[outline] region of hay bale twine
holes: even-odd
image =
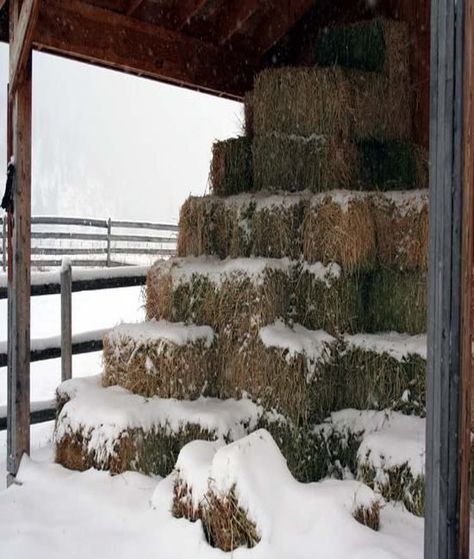
[[[399,270],[426,271],[427,267],[429,236],[429,215],[428,206],[429,198],[427,190],[418,190],[416,191],[397,192],[374,195],[373,200],[373,209],[375,225],[377,248],[377,256],[381,266]]]
[[[211,165],[209,179],[212,193],[223,196],[252,190],[252,164],[251,143],[249,138],[245,137],[239,137],[221,141],[217,141],[213,144]]]
[[[213,329],[205,326],[187,326],[182,323],[171,323],[164,321],[149,321],[144,323],[118,325],[104,336],[104,350],[103,354],[104,372],[102,378],[103,386],[119,385],[133,393],[147,397],[156,396],[163,398],[171,398],[193,400],[201,396],[215,396],[216,356],[216,344]]]
[[[335,262],[339,263],[344,270],[351,271],[369,269],[373,267],[376,255],[375,226],[372,213],[370,197],[362,193],[343,191],[338,191],[313,197],[305,217],[303,228],[303,257],[309,262],[321,262],[325,265]]]

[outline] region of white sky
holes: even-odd
[[[172,222],[177,221],[180,206],[189,193],[202,194],[206,191],[212,141],[238,135],[242,126],[242,106],[238,103],[43,54],[35,53],[33,68],[33,136],[32,199],[34,214],[46,214],[109,217]],[[3,194],[6,162],[6,91],[8,60],[8,48],[0,43],[0,190]]]

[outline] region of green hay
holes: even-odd
[[[355,273],[354,274],[342,273],[338,279],[329,279],[328,282],[319,279],[310,271],[301,266],[295,272],[293,311],[294,320],[309,329],[315,330],[322,329],[334,335],[346,332],[357,332],[361,330],[364,323],[365,311],[363,305],[363,275]]]
[[[338,65],[354,69],[375,72],[382,72],[384,68],[386,47],[382,23],[378,20],[369,23],[322,29],[318,35],[314,47],[314,63],[321,66],[329,66]]]
[[[384,190],[422,188],[426,187],[428,182],[428,166],[423,164],[424,158],[421,148],[407,142],[396,140],[381,141],[373,139],[358,141],[360,170],[360,179],[366,187],[375,188],[379,190]]]
[[[383,476],[381,476],[377,470],[368,464],[362,463],[358,466],[357,478],[377,492],[381,494],[386,501],[395,501],[402,502],[410,513],[420,517],[424,515],[425,483],[424,476],[414,476],[409,467],[408,463],[392,468],[383,469]]]
[[[369,274],[367,288],[367,332],[379,332],[396,331],[401,333],[416,334],[425,333],[427,328],[427,275],[421,272],[401,271],[380,268]]]
[[[252,169],[252,164],[251,143],[249,138],[242,137],[215,142],[213,146],[211,166],[209,179],[212,192],[217,195],[229,195],[252,190],[252,182],[253,178]]]
[[[205,429],[199,425],[190,423],[183,426],[176,432],[171,431],[168,425],[159,426],[147,432],[142,429],[130,429],[123,432],[117,440],[113,442],[113,449],[110,453],[104,449],[96,453],[88,449],[88,443],[92,434],[84,430],[66,435],[60,440],[56,442],[56,462],[72,470],[84,471],[90,468],[109,471],[113,474],[119,474],[128,471],[135,471],[148,475],[155,475],[166,476],[173,470],[181,448],[191,441],[196,439],[211,440],[216,440],[216,434]]]
[[[171,398],[193,400],[202,396],[215,396],[216,348],[208,346],[205,340],[200,340],[184,345],[177,345],[164,339],[144,342],[125,335],[116,340],[113,333],[104,337],[104,349],[103,354],[104,372],[102,376],[102,386],[118,385],[134,393],[147,397],[158,396],[162,398]]]
[[[314,192],[328,191],[334,188],[349,186],[354,183],[356,168],[356,150],[348,143],[335,143],[330,137],[320,136],[308,138],[276,134],[255,135],[252,148],[253,158],[254,186],[257,191],[264,190],[273,191],[277,190],[294,191],[310,190]]]
[[[418,355],[410,355],[400,361],[385,353],[378,353],[349,345],[340,349],[335,359],[337,364],[339,381],[334,388],[336,395],[333,411],[350,408],[361,409],[374,409],[383,410],[388,408],[408,414],[415,414],[419,416],[424,416],[426,412],[426,360]]]

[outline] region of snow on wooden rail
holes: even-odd
[[[114,268],[80,269],[73,269],[72,274],[72,292],[136,286],[145,284],[148,266],[122,266]],[[35,272],[31,274],[31,295],[60,294],[60,270],[50,272]],[[0,299],[7,298],[7,274],[0,274]]]
[[[30,404],[30,425],[44,422],[54,420],[56,416],[56,405],[55,400],[47,400],[45,401],[35,402]],[[0,406],[0,431],[3,431],[7,429],[7,406]]]

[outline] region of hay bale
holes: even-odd
[[[57,393],[62,405],[57,417],[53,439],[56,447],[56,461],[68,468],[82,471],[92,467],[117,474],[129,470],[150,474],[165,476],[172,471],[181,448],[189,442],[198,439],[206,440],[231,441],[242,437],[256,427],[261,411],[249,401],[220,401],[213,398],[205,398],[194,401],[182,401],[157,398],[145,398],[116,387],[103,388],[100,377],[75,378],[60,385]]]
[[[339,381],[335,390],[336,395],[333,405],[332,411],[349,408],[362,409],[387,409],[398,410],[404,413],[424,416],[426,412],[426,336],[411,337],[394,333],[386,334],[366,334],[346,335],[335,357],[338,371],[337,376]]]
[[[217,141],[213,144],[212,153],[212,157],[209,177],[211,190],[215,195],[227,195],[252,190],[252,164],[251,143],[249,138],[245,137],[239,137],[221,141]]]
[[[336,141],[334,137],[313,135],[308,137],[275,133],[255,135],[252,145],[253,163],[253,177],[255,189],[273,191],[277,190],[294,191],[310,190],[314,192],[326,191],[335,188],[349,186],[355,182],[357,162],[357,150],[350,142]]]
[[[368,276],[367,289],[367,332],[388,332],[393,331],[415,335],[425,333],[427,328],[427,278],[425,273],[417,271],[401,271],[384,268],[378,268]]]
[[[378,18],[373,20],[343,26],[327,27],[319,31],[314,44],[314,63],[320,66],[331,66],[336,65],[369,72],[378,72],[389,76],[394,73],[409,73],[409,59],[410,37],[408,23]]]
[[[180,210],[179,229],[177,244],[177,253],[179,257],[208,255],[224,258],[229,256],[233,239],[237,216],[235,211],[224,203],[224,199],[212,196],[199,197],[191,196],[185,201]]]
[[[282,135],[309,137],[314,135],[337,139],[347,139],[349,135],[348,109],[350,105],[350,92],[349,83],[344,72],[337,68],[318,69],[310,68],[282,68],[264,70],[256,76],[253,93],[253,114],[254,130],[256,135],[266,135],[276,132]]]
[[[297,324],[290,328],[280,320],[260,329],[257,337],[253,338],[243,345],[229,348],[225,355],[221,372],[217,379],[219,397],[224,398],[248,396],[266,410],[275,412],[284,416],[297,426],[306,425],[314,421],[324,419],[331,410],[333,396],[330,383],[325,377],[326,366],[331,357],[331,348],[336,340],[324,331],[311,331]]]
[[[372,139],[358,141],[359,159],[359,179],[366,187],[381,190],[391,190],[399,188],[426,188],[428,184],[428,160],[426,152],[420,147],[405,141],[397,140],[387,140],[383,141]]]
[[[309,329],[314,330],[322,329],[334,335],[346,332],[360,332],[365,322],[365,311],[363,304],[364,276],[357,273],[344,273],[339,265],[333,263],[325,266],[318,262],[314,264],[301,264],[295,268],[294,273],[293,312],[292,316],[295,321]]]
[[[146,309],[148,318],[162,319],[170,321],[210,325],[220,337],[226,335],[229,345],[258,330],[260,325],[268,324],[287,314],[289,294],[290,261],[286,259],[267,259],[259,258],[218,260],[214,258],[199,257],[182,259],[176,258],[165,261],[159,261],[150,268],[147,279]]]
[[[362,193],[347,192],[341,191],[313,197],[305,218],[303,228],[303,257],[309,262],[321,262],[326,265],[332,262],[338,262],[344,270],[351,271],[369,269],[373,267],[376,255],[375,228],[370,198]]]
[[[377,247],[377,256],[381,266],[400,270],[427,271],[429,235],[429,218],[428,205],[429,199],[427,190],[410,192],[395,192],[376,195],[373,199],[373,211],[375,224]]]
[[[284,137],[296,136],[323,141],[332,146],[344,146],[350,140],[374,137],[383,140],[389,138],[410,139],[412,127],[412,106],[409,76],[403,72],[387,75],[333,67],[325,68],[284,68],[264,70],[256,77],[253,98],[254,131],[256,136],[266,136],[275,133]]]
[[[164,321],[150,321],[139,324],[120,324],[104,336],[104,350],[103,354],[104,372],[102,379],[103,386],[119,385],[133,393],[148,397],[153,396],[192,400],[202,396],[215,396],[215,338],[213,330],[206,326],[186,326],[182,323],[171,323]]]
[[[287,257],[298,259],[302,251],[302,224],[308,196],[304,194],[269,195],[262,193],[257,193],[221,198],[213,196],[197,197],[190,197],[181,208],[180,225],[178,240],[178,257],[209,255],[221,258],[254,256],[258,257],[279,258]]]

